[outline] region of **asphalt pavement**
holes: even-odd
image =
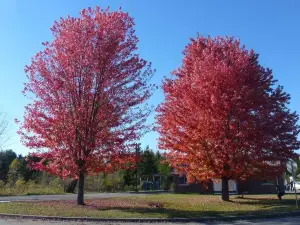
[[[41,201],[70,200],[76,200],[77,196],[77,194],[67,194],[63,195],[38,195],[18,196],[0,196],[0,204],[1,202],[2,201]],[[86,193],[85,195],[85,199],[90,199],[118,197],[135,196],[139,196],[153,194],[164,194],[169,192],[162,191],[158,191],[156,192],[141,192],[137,193],[133,192],[129,193],[130,192],[116,193]],[[295,192],[285,192],[288,194],[292,194]],[[299,190],[298,195],[300,192]]]
[[[4,196],[0,197],[0,202],[3,201],[38,201],[67,200],[76,200],[77,196],[77,194],[67,194],[63,195],[38,195],[18,196]],[[131,193],[125,192],[123,193],[86,193],[84,197],[86,198],[84,199],[106,198],[116,197],[135,196],[139,196],[144,195],[151,194],[151,192],[145,193]],[[165,193],[163,192],[155,192],[156,194],[159,193]]]

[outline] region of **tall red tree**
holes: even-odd
[[[165,101],[157,108],[158,114],[157,118],[159,135],[159,148],[169,151],[168,157],[172,166],[176,168],[182,173],[186,173],[189,182],[206,181],[210,179],[222,179],[222,200],[229,200],[228,179],[238,180],[263,174],[280,174],[285,168],[286,160],[297,156],[294,151],[300,147],[297,138],[299,131],[298,116],[287,108],[290,98],[288,94],[284,92],[281,86],[276,86],[277,81],[273,79],[272,71],[261,66],[258,61],[258,55],[252,50],[248,51],[244,46],[240,46],[240,41],[233,38],[206,38],[200,36],[189,44],[184,51],[183,65],[173,72],[173,78],[164,80],[163,87],[165,95]]]
[[[32,165],[37,169],[44,170],[62,177],[73,177],[78,178],[78,191],[77,204],[84,205],[84,178],[85,174],[103,171],[108,172],[125,165],[132,159],[130,153],[134,148],[134,144],[149,127],[145,121],[151,110],[146,101],[152,93],[152,86],[148,82],[152,75],[151,65],[144,60],[136,53],[138,41],[133,27],[134,21],[128,14],[121,11],[112,12],[98,8],[94,9],[89,8],[82,10],[79,18],[69,17],[54,23],[52,30],[55,39],[50,43],[44,43],[45,49],[34,56],[31,63],[25,70],[28,80],[25,84],[24,93],[34,100],[31,104],[27,105],[24,117],[24,121],[19,131],[26,146],[40,150],[35,154],[43,160]]]

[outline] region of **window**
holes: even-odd
[[[181,176],[178,177],[179,184],[187,184],[187,179],[185,175]]]

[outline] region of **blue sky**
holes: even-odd
[[[170,72],[180,65],[182,58],[182,51],[191,37],[195,37],[198,33],[202,35],[221,36],[225,35],[238,37],[247,48],[253,48],[260,56],[261,65],[272,68],[275,77],[279,82],[292,97],[290,109],[300,112],[300,93],[299,89],[300,79],[300,1],[295,0],[285,1],[266,1],[253,0],[244,1],[182,0],[152,0],[102,1],[58,0],[44,1],[30,0],[26,1],[18,0],[0,0],[0,24],[1,30],[0,53],[0,106],[8,115],[12,124],[11,133],[12,137],[7,148],[11,148],[18,153],[27,154],[28,150],[21,144],[16,132],[16,126],[13,122],[14,118],[22,118],[24,111],[24,107],[27,101],[21,93],[25,80],[24,66],[30,62],[30,58],[38,51],[42,49],[41,42],[53,39],[49,29],[55,20],[68,15],[77,16],[81,9],[98,5],[103,8],[110,6],[111,10],[115,10],[120,7],[134,17],[136,25],[136,32],[140,40],[140,54],[147,60],[152,62],[154,67],[157,71],[153,79],[155,83],[160,84],[164,76],[168,76]],[[148,145],[156,151],[157,135],[153,132],[145,136],[141,141],[143,146]],[[164,99],[161,91],[157,91],[151,99],[152,104],[156,105]]]

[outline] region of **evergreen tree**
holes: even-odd
[[[123,171],[123,177],[124,185],[129,186],[138,184],[137,183],[137,177],[139,177],[140,176],[139,165],[140,162],[142,157],[141,153],[142,151],[140,144],[137,144],[136,147],[136,153],[135,151],[136,156],[135,159],[136,157],[135,163],[132,165],[133,167]]]
[[[138,166],[138,170],[140,175],[143,176],[147,176],[152,175],[158,173],[157,166],[157,162],[156,157],[153,151],[147,146],[145,150],[143,151],[141,156],[141,160]]]
[[[0,180],[4,180],[2,181],[7,182],[7,177],[9,170],[10,165],[12,162],[17,156],[15,152],[11,150],[7,150],[5,151],[0,151]]]
[[[22,164],[21,159],[18,158],[20,157],[16,158],[12,161],[12,162],[9,167],[8,177],[8,181],[9,183],[13,183],[14,184],[18,179],[22,178],[21,175]]]

